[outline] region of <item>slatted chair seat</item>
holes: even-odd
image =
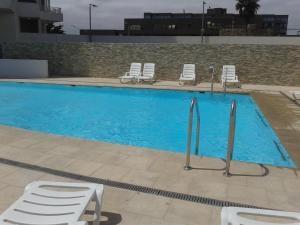
[[[126,72],[124,76],[119,77],[121,83],[125,83],[127,81],[133,81],[137,80],[137,77],[140,76],[141,76],[141,72],[142,64],[140,63],[132,63],[130,67],[130,68],[129,72]]]
[[[139,76],[137,78],[138,82],[143,81],[148,81],[153,82],[156,80],[154,79],[155,73],[155,64],[153,63],[145,63],[143,69],[143,73]]]
[[[196,78],[195,69],[195,64],[184,64],[183,69],[183,70],[180,77],[179,82],[180,85],[184,84],[184,82],[191,81],[195,83]]]
[[[240,82],[237,75],[236,74],[236,69],[234,65],[224,65],[223,67],[221,79],[222,86],[225,87],[225,85],[230,84],[238,84],[238,86],[240,86]]]
[[[96,223],[99,223],[103,191],[103,185],[87,183],[74,183],[52,182],[45,182],[42,181],[38,182],[34,182],[26,186],[24,194],[0,216],[0,224],[10,225],[14,224],[31,225],[63,225],[61,224],[70,225],[83,225],[87,223],[80,220],[90,202],[95,201],[96,202],[95,213],[95,219]],[[75,191],[61,191],[51,190],[48,188],[70,189],[79,189]]]

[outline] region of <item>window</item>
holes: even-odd
[[[136,30],[137,31],[142,30],[142,29],[141,25],[130,25],[130,30]]]
[[[176,25],[174,24],[170,24],[172,25],[168,25],[168,29],[171,30],[175,30],[176,29]]]
[[[31,33],[39,33],[39,28],[38,19],[26,18],[20,18],[20,32]]]
[[[18,0],[18,2],[23,2],[32,3],[36,3],[38,1],[36,0]]]

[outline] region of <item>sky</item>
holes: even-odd
[[[64,30],[69,34],[78,34],[80,29],[88,29],[89,25],[89,18],[88,7],[89,3],[98,5],[98,8],[93,8],[92,19],[92,25],[93,29],[123,29],[124,23],[124,18],[142,18],[145,11],[146,12],[181,12],[184,10],[188,13],[202,13],[202,0],[52,0],[52,7],[61,7],[64,15]],[[260,0],[261,7],[258,14],[266,13],[267,14],[289,14],[289,29],[298,29],[300,32],[300,0]],[[236,0],[206,0],[207,4],[206,7],[218,7],[227,8],[229,13],[236,13],[235,8]]]

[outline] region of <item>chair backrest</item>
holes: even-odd
[[[195,64],[184,64],[183,69],[183,77],[194,77],[195,75]]]
[[[153,63],[145,63],[143,69],[143,76],[148,77],[153,77],[155,74],[155,64]]]
[[[236,69],[234,65],[224,65],[223,67],[222,78],[224,79],[226,78],[228,80],[235,80],[236,78]]]
[[[141,70],[142,64],[140,63],[132,63],[131,65],[129,74],[132,76],[139,76],[141,72]]]

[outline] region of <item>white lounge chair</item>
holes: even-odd
[[[143,81],[147,81],[154,82],[155,80],[154,81],[155,71],[155,64],[153,63],[145,63],[143,68],[143,72],[140,77],[139,75],[137,78],[137,80],[138,82]]]
[[[300,213],[291,212],[277,211],[270,210],[254,209],[243,208],[231,207],[226,207],[222,209],[221,216],[221,225],[274,225],[278,225],[279,223],[275,223],[253,220],[255,219],[251,219],[244,217],[242,217],[243,213],[245,215],[259,216],[277,219],[281,218],[282,219],[292,220],[292,222],[288,223],[281,223],[279,224],[282,225],[300,225]]]
[[[294,99],[294,100],[299,101],[300,99],[300,91],[292,91],[291,93]]]
[[[225,87],[225,85],[230,84],[237,84],[239,88],[240,86],[240,81],[238,80],[238,76],[236,74],[236,69],[234,65],[224,65],[223,67],[221,79],[222,86]]]
[[[140,63],[132,63],[130,67],[130,71],[125,73],[125,75],[120,77],[119,78],[121,83],[125,83],[127,81],[136,81],[138,76],[141,76],[141,70],[142,64]]]
[[[96,201],[95,214],[95,223],[99,224],[103,190],[103,185],[82,183],[43,182],[34,182],[26,186],[26,187],[23,195],[0,216],[0,224],[7,225],[12,224],[41,225],[63,225],[61,224],[70,225],[83,225],[88,224],[84,221],[80,221],[80,218],[84,213],[89,203],[92,201]],[[54,190],[52,188],[67,189],[68,191],[63,191]],[[77,191],[70,191],[68,189],[77,189]]]
[[[196,79],[195,68],[195,64],[184,64],[183,69],[183,70],[180,77],[179,82],[180,85],[184,84],[186,82],[191,82],[195,83]]]

